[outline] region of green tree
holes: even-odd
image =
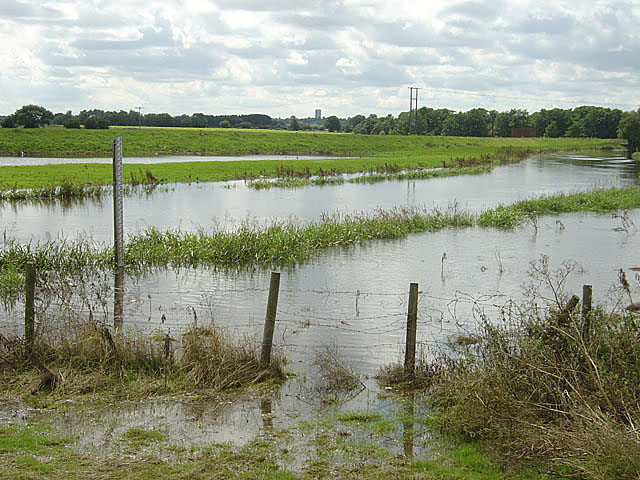
[[[355,116],[348,119],[345,131],[353,131],[366,117],[363,115],[359,114]]]
[[[626,112],[622,114],[622,117],[619,123],[618,132],[619,138],[627,139],[627,158],[631,159],[634,152],[640,150],[640,109],[636,112]]]
[[[231,126],[230,122],[229,121],[225,119],[226,120],[222,120],[219,125],[222,128],[230,128]]]
[[[13,114],[16,124],[24,126],[26,128],[38,128],[50,124],[53,119],[53,113],[43,107],[36,105],[25,105],[19,109]]]
[[[299,131],[301,127],[300,128],[300,124],[298,120],[295,116],[291,116],[289,120],[288,127],[289,130],[294,131]]]
[[[17,126],[14,115],[9,115],[2,120],[1,125],[4,128],[16,128]]]
[[[340,121],[337,116],[333,115],[332,115],[325,120],[325,128],[330,132],[339,132],[342,130],[342,126]]]
[[[552,120],[547,126],[544,132],[544,137],[555,138],[559,137],[560,135],[560,130],[555,120]]]
[[[199,128],[204,128],[208,127],[208,123],[207,119],[203,113],[194,113],[191,117],[191,126]]]

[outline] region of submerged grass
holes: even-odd
[[[178,230],[161,231],[153,227],[127,238],[125,254],[126,265],[132,270],[153,267],[209,265],[228,268],[281,265],[304,262],[321,250],[335,246],[347,246],[373,240],[400,239],[414,233],[438,231],[447,228],[481,227],[514,228],[533,216],[573,212],[610,212],[640,207],[640,189],[631,187],[618,189],[594,190],[590,192],[544,196],[485,211],[478,216],[459,210],[454,206],[446,211],[435,210],[429,211],[424,208],[406,207],[377,211],[372,214],[343,214],[325,215],[319,221],[303,225],[293,222],[275,222],[265,227],[248,223],[233,231],[207,231],[186,232]],[[100,247],[86,241],[53,240],[40,245],[22,244],[9,240],[4,243],[0,252],[0,286],[16,285],[16,273],[23,271],[26,262],[33,261],[39,270],[78,271],[85,269],[98,270],[111,268],[113,264],[112,247]]]
[[[624,188],[599,189],[586,192],[541,196],[537,198],[521,201],[511,205],[502,205],[481,213],[477,219],[478,226],[483,227],[514,228],[530,218],[539,216],[573,212],[587,212],[602,213],[628,209],[640,208],[640,189],[634,187]]]
[[[423,180],[426,179],[465,175],[477,175],[490,173],[492,166],[476,166],[474,167],[446,168],[439,169],[417,170],[395,173],[373,173],[346,179],[342,176],[334,177],[301,178],[295,177],[282,178],[274,180],[254,180],[248,183],[248,187],[258,190],[264,190],[272,188],[298,188],[310,186],[342,185],[345,183],[351,183],[360,184],[364,183],[371,184],[387,181]]]
[[[382,445],[388,445],[388,438],[375,435],[363,438],[364,429],[352,428],[348,431],[333,422],[325,422],[315,429],[303,451],[298,452],[287,431],[275,438],[260,438],[240,447],[224,444],[212,444],[196,452],[174,453],[181,448],[176,448],[168,461],[149,452],[149,444],[155,450],[170,449],[160,432],[133,428],[126,432],[124,440],[129,446],[124,451],[106,456],[82,454],[73,448],[75,439],[48,431],[37,424],[0,426],[0,479],[23,479],[116,478],[124,480],[193,479],[306,480],[323,478],[346,479],[376,479],[383,478],[425,480],[550,480],[556,477],[512,470],[504,471],[487,459],[473,443],[467,443],[455,448],[444,450],[436,458],[422,459],[394,455]],[[297,467],[301,457],[308,461]]]

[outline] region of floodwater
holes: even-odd
[[[159,229],[178,228],[184,230],[202,229],[206,231],[235,228],[240,222],[253,221],[261,223],[279,220],[316,221],[322,213],[345,212],[369,212],[376,208],[389,209],[402,204],[444,209],[454,202],[461,208],[475,211],[493,207],[500,203],[510,203],[536,195],[584,190],[597,186],[625,186],[638,184],[640,164],[609,151],[595,156],[558,154],[537,156],[517,164],[496,168],[488,175],[451,177],[419,181],[391,181],[375,184],[347,184],[336,186],[321,186],[291,189],[252,190],[242,181],[193,184],[171,184],[152,193],[127,196],[124,202],[124,233],[132,234],[153,226]],[[0,202],[0,231],[20,242],[39,241],[55,238],[79,238],[111,243],[113,236],[113,210],[111,197],[73,202]]]
[[[567,293],[580,295],[584,284],[594,285],[594,300],[610,307],[626,298],[613,289],[621,268],[626,272],[634,295],[640,299],[640,279],[631,269],[640,267],[639,232],[640,210],[623,215],[580,213],[543,218],[512,231],[473,228],[418,234],[400,240],[371,242],[351,247],[329,249],[303,265],[282,269],[274,344],[300,376],[274,394],[244,397],[229,404],[194,407],[192,402],[154,401],[126,406],[98,415],[111,421],[112,429],[79,414],[74,430],[84,444],[107,445],[112,432],[155,422],[163,425],[171,434],[191,438],[191,445],[223,441],[244,444],[265,430],[264,419],[283,428],[322,409],[315,358],[329,348],[341,363],[359,376],[365,388],[339,401],[338,408],[391,409],[397,402],[381,394],[373,378],[382,366],[402,359],[409,283],[419,283],[418,324],[419,349],[444,348],[451,335],[472,332],[479,318],[485,315],[495,321],[515,313],[530,291],[535,291],[538,305],[553,294],[530,272],[546,258],[551,271],[564,268],[572,271],[563,285]],[[595,186],[626,186],[639,184],[639,166],[615,154],[597,155],[543,155],[513,165],[497,168],[489,175],[361,185],[353,184],[286,190],[253,191],[240,182],[221,184],[176,185],[169,191],[125,199],[126,228],[130,232],[153,225],[159,228],[213,228],[216,221],[232,228],[240,218],[263,220],[294,217],[302,221],[315,221],[322,212],[361,211],[405,205],[423,205],[445,208],[454,202],[472,212],[536,195],[589,189]],[[269,270],[226,272],[205,269],[161,270],[125,279],[125,325],[144,331],[159,331],[176,337],[190,325],[216,324],[237,337],[261,338],[269,284]],[[112,202],[89,202],[63,207],[57,203],[4,203],[0,208],[3,230],[20,241],[39,241],[64,235],[110,241]],[[20,311],[2,311],[2,330],[20,332]],[[112,322],[112,304],[105,302],[93,312]],[[78,312],[86,314],[86,303],[78,303]],[[203,409],[195,416],[193,408]]]
[[[123,157],[123,164],[147,164],[170,163],[195,162],[209,162],[246,161],[269,160],[311,160],[341,158],[353,158],[351,157],[341,157],[298,155],[253,155],[231,156],[195,156],[177,155],[175,156],[128,157]],[[40,165],[61,164],[82,164],[87,163],[112,164],[112,158],[96,157],[73,158],[51,157],[0,157],[0,166]]]

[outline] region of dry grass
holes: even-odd
[[[29,347],[22,338],[7,338],[0,335],[0,383],[7,392],[22,394],[50,393],[61,395],[103,394],[136,397],[197,391],[204,393],[215,393],[225,389],[243,387],[269,379],[283,378],[282,360],[277,358],[266,366],[260,364],[257,350],[248,342],[233,342],[215,328],[192,328],[183,335],[180,343],[164,334],[149,335],[135,334],[126,335],[110,328],[101,322],[73,320],[39,329],[37,341]]]

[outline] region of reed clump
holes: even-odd
[[[261,364],[256,349],[252,347],[248,341],[240,344],[233,344],[215,328],[192,328],[183,335],[183,354],[180,362],[189,381],[196,388],[205,388],[217,391],[230,388],[237,388],[258,382],[266,378],[283,378],[282,359],[275,359],[267,366]]]
[[[138,333],[125,334],[100,322],[83,320],[66,320],[54,322],[45,321],[46,329],[40,325],[35,343],[29,345],[20,337],[10,338],[0,335],[0,383],[6,391],[21,394],[53,393],[63,395],[102,394],[116,396],[138,397],[189,392],[214,393],[231,388],[240,388],[270,379],[283,379],[282,358],[276,358],[268,365],[260,365],[257,348],[248,341],[234,342],[214,327],[192,327],[178,339],[164,333],[145,335]]]

